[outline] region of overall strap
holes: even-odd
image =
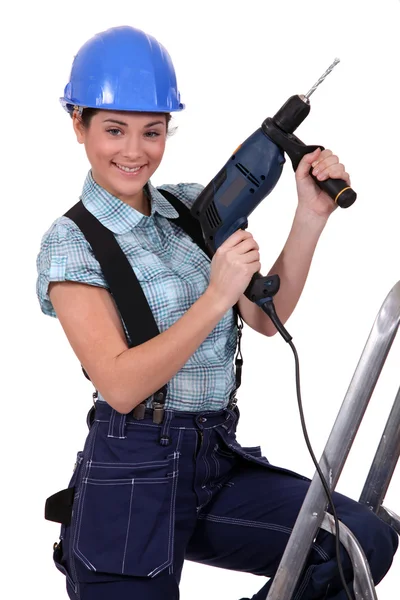
[[[101,267],[106,281],[127,329],[131,342],[131,348],[145,342],[159,334],[159,330],[142,288],[127,258],[115,238],[114,234],[86,209],[80,200],[64,215],[76,223],[89,243],[97,260]]]
[[[171,193],[166,190],[158,188],[158,190],[168,201],[175,209],[178,213],[180,217],[170,220],[182,228],[205,253],[210,259],[210,254],[205,243],[201,227],[199,221],[192,216],[189,208],[180,201]],[[236,396],[236,392],[241,384],[241,377],[243,362],[243,357],[241,351],[241,340],[242,336],[243,322],[237,303],[233,308],[234,313],[238,330],[237,351],[235,359],[236,377],[236,386],[234,391],[231,396],[231,404],[233,404]]]
[[[134,347],[151,339],[159,334],[159,330],[143,290],[127,258],[115,238],[114,234],[86,209],[80,200],[64,215],[76,223],[89,243],[100,266],[130,338],[129,346]],[[203,251],[209,257],[209,253],[204,240],[200,224],[190,213],[189,209],[171,193],[160,188],[159,191],[175,209],[180,217],[170,220],[182,228]],[[231,397],[232,402],[236,391],[241,386],[241,374],[243,362],[241,351],[241,342],[243,323],[237,306],[233,306],[234,312],[238,329],[238,347],[235,359],[236,373],[236,387]],[[154,394],[155,404],[155,413],[161,420],[167,389],[166,384]],[[137,408],[138,417],[144,415],[144,403]]]
[[[114,234],[86,209],[80,200],[64,215],[76,223],[91,246],[94,254],[101,267],[102,271],[126,328],[130,339],[129,347],[137,346],[151,339],[159,334],[159,330],[143,290],[127,258],[115,238]],[[162,420],[163,411],[167,390],[166,384],[155,393],[153,405],[156,417]],[[143,418],[145,411],[145,401],[135,408],[137,418]],[[89,379],[88,375],[83,368],[84,375]]]
[[[158,190],[174,208],[180,216],[170,221],[181,227],[204,252],[209,256],[209,253],[205,243],[201,227],[199,221],[192,216],[188,207],[180,201],[171,193],[163,189],[158,188]]]

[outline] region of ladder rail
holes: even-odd
[[[368,505],[376,514],[383,502],[395,469],[400,455],[400,388],[399,388],[377,450],[358,502]]]
[[[339,521],[339,528],[340,540],[350,557],[353,568],[354,576],[353,587],[356,600],[377,600],[377,597],[368,561],[362,548],[357,539],[348,527]],[[320,528],[322,528],[335,536],[335,525],[333,516],[326,512]]]
[[[378,508],[377,513],[380,518],[391,526],[398,534],[400,537],[400,516],[393,511],[382,505]]]
[[[319,465],[332,492],[334,490],[379,377],[400,325],[400,280],[391,290],[384,301],[375,320],[371,331],[325,447]],[[323,521],[327,504],[326,495],[318,474],[315,473],[299,513],[292,532],[267,596],[267,600],[291,600],[303,569],[314,539]]]

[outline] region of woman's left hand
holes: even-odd
[[[349,175],[345,170],[344,165],[340,163],[338,157],[329,150],[322,150],[319,148],[312,153],[307,154],[303,157],[298,166],[295,174],[299,206],[306,209],[319,216],[328,218],[337,206],[329,195],[323,191],[317,185],[310,176],[310,171],[321,181],[325,180],[329,178],[336,179],[342,179],[351,185]]]

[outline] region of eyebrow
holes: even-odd
[[[124,122],[114,119],[112,119],[108,118],[110,119],[106,119],[102,122],[108,122],[116,124],[123,126],[128,127],[128,124]],[[160,120],[156,121],[154,121],[145,125],[144,127],[147,128],[149,128],[159,124],[165,124],[164,121]]]

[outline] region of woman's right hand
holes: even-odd
[[[212,259],[210,281],[208,288],[211,291],[221,300],[225,301],[227,310],[235,305],[248,286],[253,275],[261,270],[259,247],[252,234],[247,231],[239,229],[226,240],[217,250]]]

